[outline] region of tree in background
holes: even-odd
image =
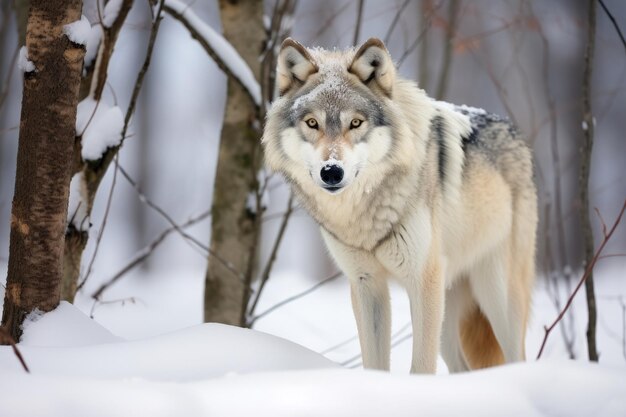
[[[22,68],[25,72],[24,79],[15,189],[11,219],[9,263],[2,324],[15,340],[19,340],[22,323],[27,314],[36,309],[46,312],[54,309],[59,304],[64,240],[75,131],[77,102],[85,50],[83,46],[72,42],[68,36],[66,26],[81,19],[82,0],[32,0],[29,12],[26,39],[26,49],[22,50]]]

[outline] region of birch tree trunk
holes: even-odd
[[[15,188],[12,210],[8,272],[2,323],[16,341],[20,339],[21,325],[26,315],[35,309],[50,311],[58,305],[63,264],[63,252],[74,141],[77,103],[85,48],[71,43],[63,31],[64,25],[81,19],[82,0],[32,0],[29,13],[26,40],[29,59],[33,62],[36,69],[25,74],[24,81]]]
[[[256,173],[260,165],[261,156],[259,128],[253,127],[259,123],[255,104],[235,81],[229,78],[226,107],[222,131],[213,198],[211,238],[210,247],[215,254],[228,262],[244,276],[239,277],[212,256],[209,260],[206,277],[204,317],[206,322],[217,322],[245,326],[245,312],[250,295],[249,291],[253,272],[260,226],[255,216],[246,210],[247,196],[257,188]],[[248,0],[244,1],[220,0],[219,4],[224,36],[236,49],[251,68],[255,76],[259,80],[260,66],[259,57],[265,35],[262,22],[263,2]]]

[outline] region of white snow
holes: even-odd
[[[165,4],[183,16],[188,22],[213,49],[223,62],[245,87],[251,95],[257,106],[261,105],[261,88],[250,68],[236,50],[231,44],[196,15],[189,5],[177,0],[165,0]]]
[[[84,160],[96,160],[100,159],[106,150],[111,147],[119,145],[122,139],[121,134],[124,123],[124,116],[121,110],[118,106],[112,106],[108,104],[102,99],[98,102],[89,97],[79,103],[77,112],[76,127],[76,131],[78,136],[82,135],[82,156]]]
[[[458,105],[441,100],[432,99],[436,106],[438,106],[453,111],[463,110],[472,115],[486,115],[487,113],[486,109],[470,106],[463,104]]]
[[[32,324],[36,323],[38,321],[43,317],[44,313],[40,310],[36,308],[27,314],[21,326],[22,331],[28,331]]]
[[[115,416],[140,415],[163,416],[200,415],[241,416],[371,416],[427,415],[432,416],[463,415],[550,416],[623,416],[626,412],[626,369],[571,361],[555,360],[518,364],[453,376],[397,375],[374,371],[339,369],[337,365],[320,355],[286,340],[256,331],[216,324],[198,325],[172,333],[137,341],[124,341],[112,335],[69,303],[62,303],[59,307],[28,326],[19,348],[32,373],[25,374],[9,346],[0,346],[0,392],[4,393],[0,406],[0,415],[21,416]]]
[[[20,346],[70,347],[117,342],[124,340],[114,335],[108,330],[88,317],[74,306],[63,300],[55,310],[39,317],[36,321],[31,321],[30,325],[24,328],[24,332],[20,340]]]
[[[109,0],[106,4],[103,12],[102,23],[105,27],[111,27],[117,18],[123,2],[123,0]]]
[[[82,171],[81,171],[73,175],[70,185],[70,191],[68,209],[68,225],[71,224],[76,230],[85,231],[89,229],[90,225],[90,221],[88,217],[88,212],[87,207],[88,203],[87,190],[87,186]]]
[[[63,27],[63,32],[69,39],[72,43],[83,45],[87,45],[88,40],[90,36],[91,30],[91,26],[87,18],[83,14],[80,20],[68,24]]]
[[[26,46],[21,46],[19,53],[18,64],[18,68],[22,71],[26,73],[36,71],[36,68],[33,62],[29,60],[28,50]]]
[[[91,27],[87,40],[86,47],[86,51],[84,59],[84,66],[89,67],[93,63],[96,58],[103,34],[103,29],[100,24],[96,24]]]

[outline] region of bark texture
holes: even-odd
[[[251,192],[256,189],[256,173],[260,165],[261,156],[259,131],[253,127],[253,121],[258,121],[257,110],[249,97],[235,81],[229,78],[226,108],[221,137],[212,208],[211,251],[229,263],[244,276],[236,275],[220,262],[210,257],[206,276],[205,297],[205,321],[244,326],[246,322],[245,312],[250,295],[250,290],[260,226],[255,216],[246,211],[246,200]],[[219,4],[224,36],[237,50],[259,80],[260,66],[259,57],[265,35],[262,23],[263,2],[220,0]]]
[[[584,244],[584,258],[587,266],[592,263],[594,256],[594,241],[589,209],[589,178],[595,127],[591,101],[591,88],[596,26],[596,0],[589,0],[588,23],[588,36],[584,62],[583,95],[583,102],[584,138],[581,150],[580,190],[581,208],[581,220]],[[586,334],[589,360],[598,362],[598,357],[596,342],[596,334],[597,312],[593,275],[591,271],[585,283],[588,312],[588,325]]]
[[[2,323],[15,340],[19,340],[21,333],[21,325],[26,315],[36,308],[42,311],[50,311],[58,305],[63,264],[63,252],[75,132],[76,110],[85,47],[71,43],[63,33],[63,26],[80,19],[82,4],[81,0],[32,0],[29,13],[26,40],[30,59],[36,67],[35,71],[25,74],[17,162],[16,182],[12,210],[8,272]]]

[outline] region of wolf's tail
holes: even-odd
[[[460,336],[462,349],[470,369],[477,369],[504,364],[504,357],[500,346],[497,341],[490,324],[477,305],[475,305],[464,318],[460,324]]]

